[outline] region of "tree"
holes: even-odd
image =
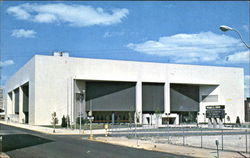
[[[58,123],[58,120],[56,116],[56,112],[53,112],[52,115],[52,120],[51,124],[52,124],[54,129],[53,132],[54,134],[55,132],[55,128]]]
[[[236,124],[239,125],[240,125],[240,119],[238,115],[236,119]]]
[[[65,116],[63,114],[62,120],[61,127],[67,127],[67,122]]]
[[[231,123],[230,118],[230,116],[227,116],[227,121]]]

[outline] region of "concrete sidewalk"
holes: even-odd
[[[125,137],[96,137],[95,140],[96,141],[118,145],[148,150],[155,151],[170,153],[180,155],[190,156],[194,157],[203,158],[213,158],[217,157],[217,152],[216,150],[200,148],[191,147],[174,145],[170,144],[163,144],[153,143],[149,141],[145,141],[132,139],[128,139]],[[219,151],[219,157],[222,158],[239,158],[250,157],[250,154],[244,153],[233,152],[225,151]]]
[[[57,135],[88,135],[90,134],[90,130],[81,130],[81,131],[78,129],[72,129],[60,128],[55,130],[55,133],[53,133],[53,128],[38,126],[25,124],[15,123],[8,122],[8,123],[4,121],[0,121],[1,124],[7,125],[11,126],[25,129],[30,130],[37,132],[48,134]],[[93,132],[91,133],[96,134],[105,134],[105,129],[96,129],[91,131]]]

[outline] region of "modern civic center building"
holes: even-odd
[[[238,68],[176,64],[110,60],[81,58],[69,57],[68,53],[56,52],[52,56],[36,55],[30,60],[6,82],[5,91],[5,99],[6,119],[22,123],[26,123],[36,125],[47,125],[51,124],[51,113],[56,112],[60,123],[62,116],[69,116],[71,123],[74,124],[78,116],[86,117],[90,110],[94,117],[94,122],[118,122],[125,123],[131,121],[131,118],[143,124],[164,124],[168,123],[173,124],[199,122],[231,122],[235,122],[238,116],[241,122],[244,122],[244,93],[243,68]],[[207,112],[208,107],[218,108],[224,112],[221,116],[217,116],[218,112],[213,115]]]

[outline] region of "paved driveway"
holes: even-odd
[[[74,136],[66,136],[50,135],[27,130],[8,126],[0,124],[0,133],[3,137],[3,149],[7,154],[13,158],[143,158],[178,158],[186,157],[184,156],[171,154],[144,150],[125,147],[119,146],[103,143],[91,141],[86,140],[86,137]]]

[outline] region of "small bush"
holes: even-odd
[[[236,124],[239,124],[240,126],[240,119],[238,115],[236,119]]]
[[[67,122],[65,116],[63,114],[62,120],[61,127],[67,127]]]

